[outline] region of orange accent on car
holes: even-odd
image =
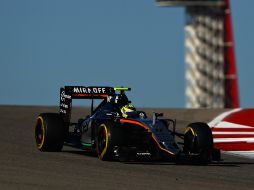
[[[120,119],[120,122],[124,123],[128,123],[137,125],[149,131],[150,131],[148,127],[144,124],[140,122],[132,120],[124,119]],[[152,136],[151,134],[151,136],[155,143],[157,144],[158,148],[172,155],[176,155],[175,154],[168,150],[162,147],[161,146],[157,140],[152,133],[151,131]]]

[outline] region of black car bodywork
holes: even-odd
[[[101,160],[161,160],[174,161],[186,159],[200,163],[208,163],[212,158],[214,153],[212,136],[210,128],[204,123],[193,123],[188,125],[184,134],[180,134],[175,131],[175,120],[162,118],[162,114],[154,113],[152,118],[148,118],[145,112],[141,111],[136,111],[135,116],[125,118],[121,116],[119,105],[111,101],[110,98],[118,96],[126,96],[124,91],[129,91],[131,88],[95,87],[71,86],[66,86],[60,90],[60,109],[59,113],[53,114],[46,113],[40,114],[36,122],[35,133],[37,148],[42,151],[61,151],[63,144],[87,150],[96,153]],[[85,118],[79,120],[75,123],[71,123],[72,99],[91,99],[91,114]],[[94,109],[94,99],[101,99],[101,103]],[[175,138],[182,139],[182,142],[177,142]]]

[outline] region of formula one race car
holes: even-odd
[[[70,86],[66,86],[60,89],[60,113],[43,113],[38,116],[35,128],[35,136],[37,148],[41,151],[61,151],[64,144],[96,153],[101,160],[118,160],[122,161],[145,160],[157,160],[172,161],[187,160],[197,163],[207,163],[218,156],[214,156],[217,151],[213,149],[213,140],[211,131],[209,127],[206,123],[192,123],[187,126],[184,135],[175,131],[175,120],[162,118],[163,114],[153,113],[153,118],[148,118],[145,112],[136,110],[126,96],[125,91],[130,91],[130,88],[96,87]],[[91,114],[84,118],[80,119],[75,123],[71,123],[72,99],[91,99]],[[94,99],[101,99],[101,103],[94,109]],[[184,141],[177,143],[176,139]]]

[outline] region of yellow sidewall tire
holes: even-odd
[[[108,138],[109,140],[108,135],[108,130],[106,125],[105,124],[101,124],[99,127],[99,132],[100,134],[101,130],[103,130],[105,134],[105,146],[104,146],[102,151],[100,150],[98,150],[100,148],[98,147],[99,145],[97,146],[97,150],[99,159],[102,160],[106,159],[105,158],[105,156],[108,150]]]
[[[64,143],[65,134],[64,133],[64,123],[62,118],[59,114],[55,113],[43,113],[38,116],[38,117],[36,121],[35,132],[35,139],[37,148],[41,151],[50,151],[56,152],[61,151]]]
[[[36,142],[37,147],[40,151],[41,150],[44,144],[45,140],[45,130],[44,121],[42,117],[40,116],[39,116],[36,121],[36,130],[41,130],[41,136],[42,134],[41,141],[42,142]],[[38,129],[39,128],[41,129]]]

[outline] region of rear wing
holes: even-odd
[[[90,87],[80,86],[66,86],[61,88],[60,89],[60,107],[59,112],[62,117],[64,121],[65,125],[69,125],[71,117],[72,104],[72,100],[75,99],[105,99],[109,96],[111,96],[115,94],[115,89],[112,87],[88,86]]]

